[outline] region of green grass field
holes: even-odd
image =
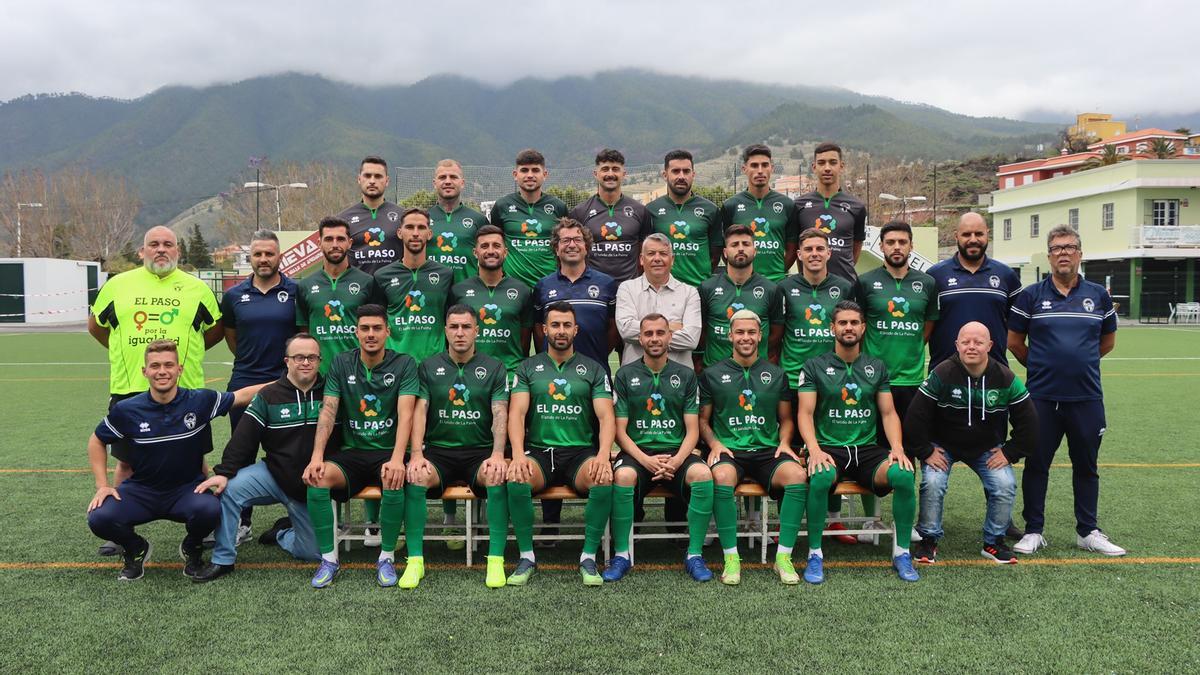
[[[623,672],[856,670],[879,671],[1194,671],[1200,668],[1200,520],[1193,514],[1200,481],[1200,331],[1177,328],[1122,328],[1116,351],[1103,363],[1109,428],[1101,454],[1101,523],[1114,541],[1130,550],[1128,559],[1112,560],[1076,550],[1068,468],[1053,471],[1047,508],[1049,550],[1005,568],[983,563],[978,551],[984,499],[977,477],[961,466],[953,472],[938,566],[921,567],[922,582],[904,585],[890,572],[884,547],[826,544],[827,580],[823,586],[782,587],[768,570],[751,566],[739,587],[693,583],[680,569],[681,551],[668,543],[639,543],[638,565],[624,582],[584,589],[573,567],[579,553],[575,543],[538,555],[542,569],[529,587],[488,590],[480,567],[469,570],[439,542],[426,546],[431,572],[415,592],[376,588],[373,578],[374,549],[356,548],[342,560],[354,563],[329,590],[309,589],[310,564],[294,564],[279,550],[249,542],[241,547],[236,574],[201,587],[184,578],[173,552],[183,534],[179,524],[154,524],[141,530],[156,544],[155,563],[138,583],[117,584],[117,564],[94,555],[98,542],[86,528],[84,508],[94,489],[86,467],[85,441],[105,410],[108,374],[105,352],[84,334],[0,334],[0,516],[0,595],[6,672],[65,671],[451,671]],[[209,354],[209,386],[224,388],[230,355],[222,346]],[[277,506],[255,509],[256,534],[283,513]],[[229,433],[222,419],[214,425],[218,453]],[[720,558],[716,546],[705,551],[711,564]]]

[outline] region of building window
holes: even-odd
[[[1114,226],[1114,203],[1106,203],[1102,205],[1102,215],[1101,222],[1103,230],[1112,230]]]
[[[1003,220],[1003,240],[1012,240],[1012,218],[1007,218]]]
[[[1028,174],[1022,177],[1022,184],[1025,185],[1032,184],[1035,179],[1034,175]]]
[[[1039,215],[1030,215],[1030,238],[1037,238],[1039,235]]]
[[[1174,226],[1178,225],[1178,208],[1179,204],[1178,200],[1154,200],[1152,204],[1152,224],[1155,226]]]
[[[1129,146],[1117,146],[1116,153],[1122,155],[1129,154]]]
[[[1004,187],[1007,189],[1015,186],[1015,177],[1005,177]]]
[[[1079,208],[1073,208],[1068,210],[1068,225],[1078,232],[1079,229]]]

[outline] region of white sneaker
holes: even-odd
[[[881,521],[877,520],[868,521],[861,525],[861,529],[876,531],[883,533],[890,531],[890,528],[886,527]],[[872,543],[877,535],[865,534],[860,534],[855,536],[859,543],[868,544]],[[913,541],[920,541],[914,537]]]
[[[368,527],[364,529],[364,537],[363,544],[367,547],[379,547],[381,544],[381,534],[378,528]]]
[[[238,547],[248,540],[252,538],[252,531],[251,526],[247,525],[239,524],[235,543],[235,547]]]
[[[913,527],[911,531],[911,540],[918,542],[923,540],[922,535]]]
[[[1012,547],[1015,552],[1028,555],[1033,553],[1047,546],[1047,542],[1041,534],[1033,533],[1028,533],[1021,538],[1019,542]]]
[[[1077,536],[1077,546],[1081,549],[1099,553],[1110,556],[1122,556],[1126,554],[1126,550],[1118,546],[1110,541],[1108,536],[1098,529],[1094,529],[1085,537]]]

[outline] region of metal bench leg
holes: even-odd
[[[466,565],[469,569],[473,563],[474,546],[473,537],[474,518],[473,507],[473,502],[467,502],[466,507],[466,526],[465,539],[466,547]]]
[[[760,511],[761,515],[760,529],[761,541],[760,543],[761,547],[760,557],[763,564],[767,563],[767,551],[769,539],[768,511],[770,507],[770,502],[764,497]]]

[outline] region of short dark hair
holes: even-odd
[[[733,236],[746,236],[752,239],[755,237],[748,225],[742,224],[732,224],[725,231],[724,236],[726,240]]]
[[[385,159],[376,155],[369,155],[361,160],[360,165],[360,173],[363,166],[368,163],[373,164],[381,165],[386,168],[388,165]]]
[[[284,346],[285,356],[291,344],[299,340],[311,340],[318,343],[319,347],[319,342],[312,334],[305,332],[300,332],[294,334],[287,339]]]
[[[453,315],[469,315],[472,319],[474,323],[478,323],[475,311],[470,307],[461,303],[456,303],[447,309],[446,314],[446,319]]]
[[[772,154],[770,148],[763,144],[751,144],[745,148],[742,154],[742,163],[748,162],[750,157],[758,155],[763,155],[769,158],[772,158]]]
[[[517,155],[515,161],[516,166],[534,165],[545,166],[546,164],[544,156],[540,152],[535,149],[530,148],[520,151]]]
[[[606,148],[600,151],[595,157],[595,165],[599,165],[603,163],[615,163],[625,166],[625,158],[621,152],[615,149]]]
[[[639,331],[647,321],[656,321],[660,320],[668,322],[668,330],[670,330],[670,321],[663,314],[656,312],[652,312],[642,317],[639,323]]]
[[[279,242],[278,237],[275,232],[267,229],[259,229],[254,232],[251,237],[251,242],[258,241],[270,241],[278,244]]]
[[[911,243],[913,237],[913,233],[910,224],[906,222],[898,220],[888,221],[880,230],[879,237],[880,243],[888,233],[899,231],[907,234]]]
[[[401,215],[400,222],[403,223],[404,219],[411,215],[418,214],[424,217],[428,224],[431,220],[428,210],[418,207],[409,207],[404,210]]]
[[[344,220],[334,216],[326,216],[320,220],[318,227],[318,236],[322,237],[325,229],[342,228],[347,229],[347,236],[350,232],[350,225]]]
[[[555,312],[570,313],[574,319],[575,315],[575,311],[572,305],[565,301],[557,301],[546,306],[543,315],[543,321],[544,323],[550,312]]]
[[[579,229],[584,240],[585,246],[585,253],[590,251],[594,242],[594,236],[589,228],[577,220],[568,217],[564,217],[559,219],[552,229],[551,236],[551,249],[552,253],[556,253],[560,239],[560,233],[562,229]]]
[[[838,313],[844,311],[851,311],[859,314],[861,321],[865,322],[866,318],[865,313],[861,306],[854,302],[849,300],[841,300],[836,304],[831,316],[832,320],[836,321]]]
[[[495,225],[488,224],[479,228],[476,232],[476,241],[480,237],[491,235],[500,235],[503,239],[504,235],[503,229]]]
[[[357,319],[356,323],[361,322],[361,318],[374,317],[382,318],[387,324],[387,315],[386,308],[382,305],[374,303],[369,303],[360,306],[357,311]]]
[[[676,149],[667,153],[664,158],[664,170],[668,166],[671,161],[680,160],[686,160],[694,165],[694,159],[692,153],[683,149]]]
[[[807,239],[820,238],[828,244],[829,239],[828,234],[816,227],[809,227],[802,231],[799,236],[797,241],[801,246]]]
[[[841,159],[843,154],[842,148],[837,144],[833,142],[822,142],[815,147],[814,152],[814,158],[820,154],[828,152],[837,152],[839,159]]]

